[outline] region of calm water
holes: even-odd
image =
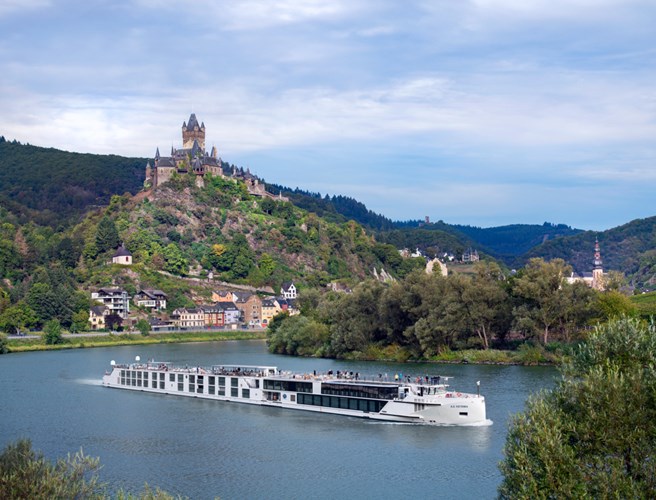
[[[23,436],[31,439],[34,447],[52,459],[83,448],[86,454],[102,459],[101,479],[136,492],[146,483],[193,498],[251,499],[374,498],[492,498],[501,479],[498,468],[510,415],[522,410],[528,393],[551,386],[556,375],[554,368],[457,365],[406,365],[292,358],[268,354],[262,341],[232,342],[125,347],[0,355],[0,446]],[[108,389],[100,386],[100,380],[111,359],[121,362],[131,362],[135,356],[192,365],[233,364],[270,365],[297,371],[344,369],[369,374],[402,372],[406,374],[454,376],[452,388],[475,393],[476,380],[481,380],[481,392],[486,396],[488,417],[494,425],[479,427],[429,427],[372,422],[353,418]]]

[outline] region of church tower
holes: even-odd
[[[600,252],[600,248],[598,238],[596,238],[595,241],[593,268],[592,275],[593,273],[593,280],[592,287],[598,290],[603,290],[604,286],[602,261]]]
[[[186,149],[192,149],[196,140],[202,152],[205,152],[205,126],[203,122],[199,125],[195,114],[193,112],[190,116],[188,123],[183,122],[182,128],[183,148]]]

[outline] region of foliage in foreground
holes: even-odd
[[[88,457],[81,451],[71,456],[70,454],[64,459],[60,458],[54,463],[50,462],[40,453],[34,451],[29,440],[22,439],[13,444],[9,444],[0,456],[0,498],[11,499],[50,499],[54,498],[69,499],[104,499],[110,497],[106,484],[100,482],[97,472],[101,467],[99,459]],[[167,500],[175,498],[165,492],[145,486],[143,492],[136,496],[121,490],[115,496],[119,499]]]
[[[500,498],[656,498],[656,324],[647,325],[638,319],[621,318],[598,327],[586,342],[577,349],[569,363],[562,368],[563,378],[553,391],[542,393],[530,399],[526,411],[513,419],[505,446],[505,459],[500,465],[504,478],[499,490]]]

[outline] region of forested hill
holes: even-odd
[[[482,228],[473,226],[453,225],[454,229],[487,248],[498,258],[504,258],[519,256],[527,252],[532,248],[545,242],[559,237],[580,234],[582,230],[572,228],[563,224],[554,224],[546,222],[542,225],[517,224],[487,228]]]
[[[146,158],[129,158],[113,155],[81,154],[23,144],[0,137],[0,204],[14,214],[21,223],[34,221],[42,225],[57,226],[79,216],[92,205],[107,205],[112,195],[127,193],[136,194],[143,186]]]
[[[362,203],[352,198],[340,195],[327,195],[323,196],[319,193],[308,192],[297,187],[294,189],[276,184],[266,183],[267,190],[275,194],[282,194],[288,197],[293,204],[297,206],[334,222],[344,222],[348,220],[354,220],[364,226],[374,230],[388,230],[393,228],[397,225],[392,220],[369,209]]]
[[[590,231],[549,241],[532,249],[514,262],[516,267],[521,267],[530,257],[542,257],[546,259],[561,258],[572,265],[577,272],[591,271],[595,239],[599,239],[604,270],[621,270],[637,285],[648,283],[656,284],[656,216],[643,219],[637,219],[621,226],[598,233]]]

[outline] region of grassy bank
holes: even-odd
[[[408,362],[462,363],[483,364],[501,364],[530,366],[535,365],[553,365],[563,363],[573,346],[556,343],[545,346],[525,344],[521,345],[515,350],[500,350],[496,349],[482,350],[470,349],[453,351],[448,349],[443,350],[440,354],[427,358],[415,358],[407,349],[397,346],[389,346],[382,348],[371,344],[366,350],[352,352],[345,358],[353,360]]]
[[[220,331],[218,332],[187,332],[165,333],[154,335],[144,336],[140,334],[111,334],[90,337],[70,335],[63,339],[63,343],[52,345],[46,345],[43,338],[27,339],[9,339],[6,344],[10,352],[20,352],[44,350],[53,350],[126,345],[198,342],[237,340],[245,340],[266,339],[266,331]]]

